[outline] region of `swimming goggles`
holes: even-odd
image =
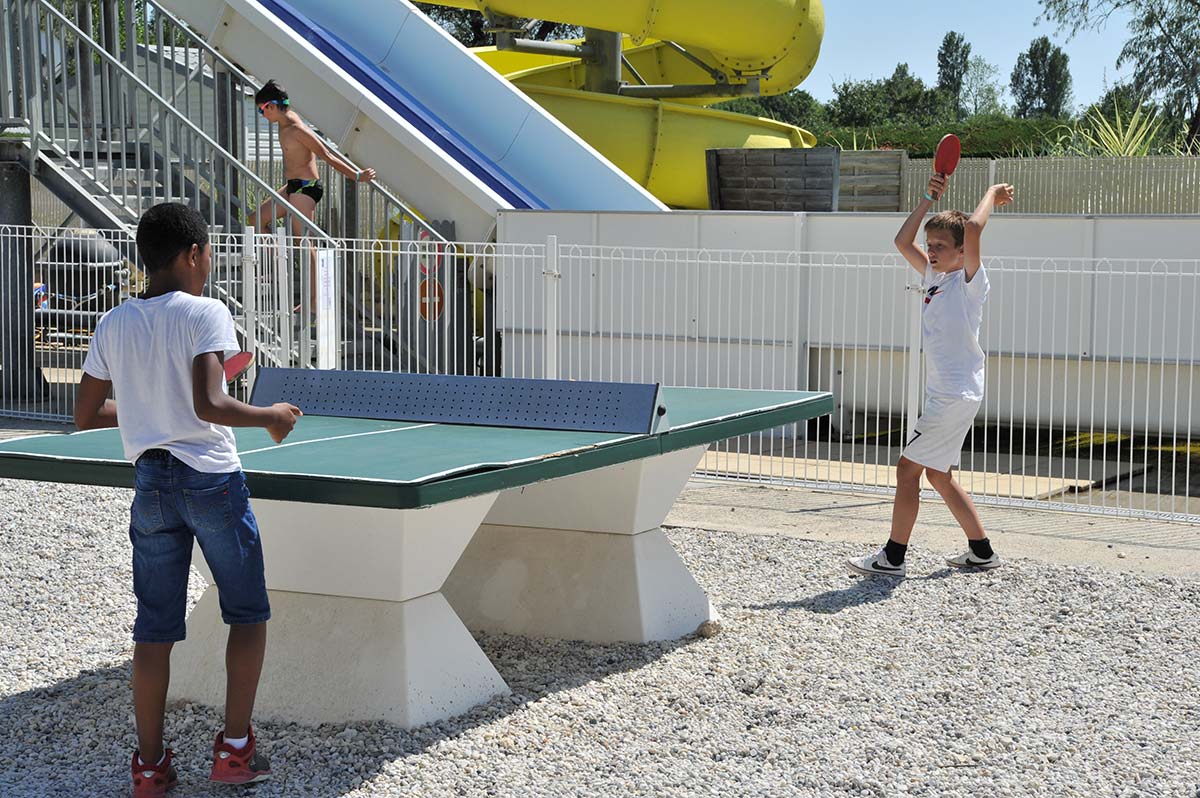
[[[287,108],[290,104],[290,100],[277,100],[273,101],[268,101],[258,106],[258,111],[259,115],[264,115],[264,109],[269,105],[275,105]]]

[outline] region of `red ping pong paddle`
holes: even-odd
[[[954,171],[960,159],[961,153],[961,142],[955,134],[947,134],[940,140],[935,153],[934,164],[934,172],[944,177],[949,177]],[[932,195],[934,200],[940,198],[940,193]]]
[[[224,372],[227,383],[231,383],[247,371],[253,362],[253,353],[243,351],[236,354],[224,361]]]

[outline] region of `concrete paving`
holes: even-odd
[[[74,429],[74,425],[60,422],[18,419],[4,417],[0,417],[0,440],[52,432],[69,432]]]
[[[1034,559],[1047,562],[1178,576],[1200,576],[1200,525],[1102,516],[1085,513],[980,505],[980,515],[994,547],[1002,557]],[[720,531],[787,536],[815,540],[863,543],[865,553],[885,543],[890,527],[892,496],[888,493],[838,492],[694,478],[690,481],[665,521],[666,525]],[[922,508],[910,545],[949,554],[965,550],[965,536],[940,498],[922,499]],[[831,563],[830,568],[840,568],[842,563]]]
[[[706,473],[717,473],[750,478],[762,478],[800,482],[832,482],[872,488],[894,488],[897,483],[897,467],[893,464],[865,463],[860,460],[849,461],[812,458],[802,458],[708,451],[699,470]],[[964,468],[955,470],[956,478],[969,492],[993,496],[1034,500],[1049,499],[1092,488],[1092,479],[1068,479],[1056,476],[1026,475],[1014,472],[968,470]],[[921,480],[924,489],[933,490],[924,473]]]

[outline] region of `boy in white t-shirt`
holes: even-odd
[[[278,444],[291,432],[301,411],[284,402],[265,409],[245,404],[227,395],[223,359],[239,350],[230,310],[218,300],[201,297],[211,267],[207,228],[202,215],[182,204],[166,203],[149,208],[137,227],[137,246],[150,283],[142,297],[128,300],[101,317],[84,363],[74,416],[79,430],[119,426],[126,457],[135,464],[136,482],[129,533],[133,551],[133,580],[138,609],[134,628],[133,687],[138,743],[131,765],[134,798],[158,798],[178,782],[171,751],[163,748],[163,725],[172,645],[184,637],[188,577],[194,540],[200,545],[218,588],[222,617],[230,627],[226,656],[228,688],[224,729],[216,735],[211,780],[229,783],[258,782],[270,776],[269,763],[257,750],[250,720],[265,650],[266,624],[270,612],[265,585],[261,545],[231,427],[265,427]],[[115,389],[116,402],[106,398]]]
[[[922,277],[923,295],[922,316],[926,374],[925,408],[898,461],[896,494],[889,540],[879,552],[847,560],[852,573],[904,576],[906,548],[919,510],[921,474],[925,473],[967,535],[968,551],[945,561],[952,567],[990,569],[1002,564],[990,545],[970,496],[953,477],[952,468],[959,463],[962,445],[983,400],[985,355],[978,340],[982,311],[990,285],[981,263],[980,236],[993,209],[1013,202],[1013,187],[1008,184],[991,185],[970,217],[961,211],[947,211],[934,215],[925,225],[927,253],[915,243],[919,228],[935,197],[943,196],[948,179],[937,173],[930,180],[926,194],[906,220],[894,240],[898,250]]]

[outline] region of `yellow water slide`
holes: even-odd
[[[486,11],[497,15],[546,19],[626,34],[621,42],[626,63],[622,76],[627,83],[699,85],[713,80],[693,58],[725,73],[730,84],[745,83],[750,76],[759,76],[759,91],[765,95],[786,93],[810,74],[819,53],[824,23],[821,0],[589,0],[569,3],[562,0],[431,0],[440,5]],[[708,208],[705,149],[811,147],[816,143],[812,134],[790,124],[702,107],[729,99],[716,93],[667,101],[584,91],[586,69],[580,59],[478,47],[475,54],[515,84],[663,202],[677,208]]]

